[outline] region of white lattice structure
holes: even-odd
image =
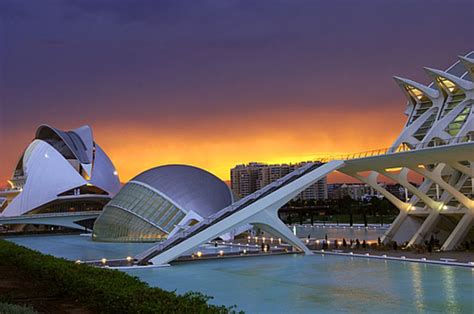
[[[334,160],[319,168],[311,168],[295,171],[282,179],[254,193],[196,225],[186,232],[180,233],[136,256],[136,260],[142,264],[150,262],[156,264],[168,263],[186,252],[190,252],[199,245],[231,229],[247,223],[260,226],[269,232],[280,236],[306,254],[311,254],[304,244],[290,232],[277,216],[278,209],[305,188],[333,171],[338,170],[368,184],[383,195],[399,209],[400,213],[382,239],[386,243],[393,241],[413,245],[429,240],[433,234],[441,241],[443,250],[453,250],[466,238],[474,225],[474,203],[473,199],[474,127],[473,111],[474,95],[474,52],[471,52],[445,71],[426,69],[433,82],[429,87],[407,79],[395,77],[396,81],[409,100],[407,108],[408,121],[400,136],[390,148],[347,156]],[[380,185],[382,175],[402,185],[414,195],[411,199],[400,200]],[[409,182],[409,172],[414,172],[423,177],[423,182],[418,188]]]
[[[381,165],[366,177],[347,168],[342,171],[378,189],[402,211],[383,238],[384,242],[395,241],[412,245],[420,244],[434,236],[443,243],[442,250],[455,249],[473,228],[474,207],[473,196],[474,189],[473,174],[474,150],[470,149],[463,155],[456,158],[456,150],[452,151],[450,160],[434,160],[415,165],[407,161],[391,167]],[[428,147],[447,146],[474,140],[474,51],[463,57],[459,57],[459,61],[445,71],[424,68],[433,82],[429,87],[405,78],[393,77],[407,97],[408,103],[406,112],[408,119],[405,127],[391,149],[392,151],[424,149]],[[380,175],[390,178],[403,186],[412,193],[413,197],[404,204],[377,184]],[[409,172],[414,172],[423,177],[423,183],[418,187],[413,186],[408,179]]]

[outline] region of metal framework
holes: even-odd
[[[420,244],[435,234],[442,242],[442,250],[455,249],[472,229],[474,221],[474,181],[473,177],[474,149],[474,50],[445,71],[425,69],[434,82],[428,87],[414,81],[398,77],[393,77],[408,99],[407,111],[408,119],[403,131],[391,147],[372,151],[329,158],[324,166],[302,174],[298,170],[284,178],[282,188],[279,181],[264,188],[228,208],[222,210],[208,220],[202,222],[186,232],[178,234],[135,257],[141,263],[164,264],[231,229],[247,223],[257,225],[274,234],[279,234],[291,244],[308,254],[309,250],[288,229],[277,217],[277,210],[306,187],[333,171],[338,170],[368,184],[383,195],[399,209],[400,213],[382,239],[386,243],[393,241],[410,245]],[[384,188],[379,182],[382,175],[402,185],[414,195],[410,199],[400,200]],[[408,180],[411,171],[423,177],[423,182],[418,188]],[[291,176],[295,177],[293,182],[286,184]]]

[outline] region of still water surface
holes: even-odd
[[[474,313],[473,304],[473,270],[466,268],[432,265],[404,262],[375,260],[334,256],[320,256],[285,255],[287,256],[257,257],[211,261],[204,261],[175,265],[171,267],[159,269],[147,269],[128,271],[131,275],[137,276],[151,285],[182,293],[192,290],[201,292],[215,297],[212,303],[230,305],[237,304],[238,308],[249,313],[333,313],[337,312],[358,313],[370,312],[375,313]]]
[[[149,269],[127,270],[129,274],[136,276],[153,286],[180,293],[191,291],[198,291],[214,297],[212,304],[237,305],[239,310],[243,310],[249,313],[327,313],[342,312],[351,313],[368,312],[391,313],[474,313],[474,270],[467,268],[455,267],[333,256],[320,256],[285,255],[287,256],[255,257],[232,259],[226,259],[175,264],[171,267]],[[75,235],[65,236],[33,236],[11,237],[8,240],[45,253],[73,260],[90,260],[105,257],[109,259],[135,255],[153,244],[141,243],[96,243],[89,238]],[[323,237],[328,232],[328,238],[350,237],[355,235],[328,229],[314,235]],[[371,233],[366,239],[377,238],[377,233]],[[361,240],[364,234],[356,234]]]

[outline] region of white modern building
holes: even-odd
[[[432,236],[441,242],[443,251],[454,249],[464,241],[474,239],[473,229],[474,223],[474,183],[473,179],[474,169],[474,147],[464,155],[453,150],[452,155],[438,162],[434,155],[432,162],[408,166],[410,161],[402,162],[396,167],[388,167],[373,169],[369,176],[364,177],[352,171],[347,172],[376,188],[389,199],[393,199],[392,195],[376,183],[378,176],[382,175],[392,179],[406,188],[413,195],[406,206],[395,199],[394,203],[400,210],[400,214],[391,226],[383,240],[417,245],[429,240]],[[408,99],[406,112],[408,119],[404,129],[391,148],[392,152],[406,150],[418,150],[434,147],[455,145],[474,141],[474,51],[464,56],[460,56],[458,61],[445,71],[429,68],[424,68],[432,83],[427,86],[405,78],[393,77]],[[408,182],[408,175],[412,171],[423,177],[423,183],[418,188]]]
[[[9,183],[11,189],[0,192],[0,198],[4,208],[0,215],[1,219],[25,215],[42,214],[40,215],[69,212],[95,212],[101,209],[120,189],[120,181],[116,170],[112,163],[100,146],[94,140],[92,130],[88,125],[69,131],[62,131],[46,125],[41,125],[37,130],[34,140],[28,146],[20,158]]]
[[[93,239],[99,241],[121,242],[138,241],[158,241],[168,237],[201,221],[233,203],[233,194],[225,182],[205,170],[191,166],[183,165],[167,165],[150,169],[131,179],[109,203],[105,206],[103,211],[94,224]]]
[[[306,254],[312,253],[278,218],[277,212],[280,207],[326,175],[337,170],[360,180],[391,201],[401,212],[382,239],[386,243],[393,241],[410,245],[416,245],[435,237],[440,241],[442,251],[456,249],[463,241],[473,239],[474,213],[474,113],[474,51],[465,56],[445,71],[425,68],[433,82],[428,86],[406,79],[394,77],[408,99],[407,111],[408,121],[400,136],[390,148],[337,157],[320,167],[317,163],[304,166],[212,215],[207,219],[134,257],[141,264],[161,264],[169,262],[223,233],[244,224],[251,224],[279,237]],[[381,183],[381,176],[387,177],[399,184],[413,195],[410,199],[402,200],[388,191]],[[409,172],[415,172],[424,179],[420,186],[415,186],[408,181]]]
[[[306,164],[235,202],[232,193],[225,183],[206,171],[191,166],[173,165],[150,169],[131,180],[106,206],[94,226],[94,239],[106,241],[154,241],[167,238],[136,257],[137,262],[159,264],[168,263],[183,254],[190,252],[200,245],[221,235],[253,225],[280,238],[306,254],[312,253],[278,218],[278,209],[333,171],[339,171],[358,179],[391,202],[399,209],[400,213],[381,241],[387,243],[394,241],[412,246],[420,244],[434,237],[440,242],[442,250],[453,250],[465,241],[474,239],[474,50],[445,71],[425,68],[433,83],[427,86],[404,78],[394,77],[408,100],[406,125],[399,137],[390,148],[335,157],[322,165],[318,162]],[[11,181],[12,192],[0,194],[0,207],[9,202],[1,216],[19,216],[25,214],[65,211],[92,211],[109,201],[120,187],[116,171],[107,156],[93,140],[90,128],[84,127],[66,132],[42,125],[38,130],[35,139],[22,156]],[[390,192],[382,182],[384,176],[402,186],[411,197],[402,199]],[[423,182],[417,187],[408,180],[410,172],[423,177]],[[41,215],[38,219],[51,219]]]

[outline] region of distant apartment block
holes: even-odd
[[[369,200],[374,197],[381,198],[384,196],[368,184],[356,183],[336,183],[334,184],[328,184],[328,199],[341,199],[346,196],[350,196],[353,200]],[[412,196],[412,194],[407,192],[405,188],[399,184],[394,184],[380,183],[381,186],[399,199],[403,201]],[[415,186],[417,184],[411,183]]]
[[[295,164],[274,164],[270,165],[261,163],[252,162],[248,164],[238,165],[231,169],[231,187],[234,193],[239,197],[244,197],[252,193],[281,178],[307,163],[308,162],[303,162]],[[328,197],[327,179],[323,178],[298,195],[295,199],[307,200],[311,199],[314,200],[327,199]]]

